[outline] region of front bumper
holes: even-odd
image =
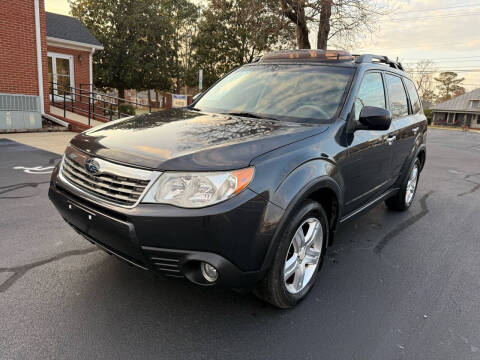
[[[62,186],[56,175],[57,168],[53,175],[49,193],[49,197],[65,221],[84,237],[107,251],[132,264],[167,276],[185,277],[195,283],[207,285],[200,275],[200,262],[204,261],[216,267],[219,274],[216,284],[234,288],[249,287],[262,279],[266,271],[265,257],[273,235],[272,217],[279,218],[279,208],[273,206],[260,196],[247,188],[241,194],[223,203],[201,209],[183,209],[168,205],[154,204],[141,204],[131,209],[105,204],[99,204],[83,198]]]

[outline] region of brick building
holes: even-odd
[[[0,1],[0,130],[25,129],[41,127],[41,117],[53,118],[50,108],[52,82],[57,85],[53,96],[58,100],[62,98],[62,89],[67,89],[71,87],[88,89],[89,84],[93,83],[92,55],[95,51],[103,49],[101,45],[78,20],[71,17],[45,12],[44,0]]]

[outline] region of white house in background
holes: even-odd
[[[431,108],[433,115],[433,123],[436,125],[443,125],[463,127],[480,128],[480,88],[474,90],[442,103],[434,105]]]

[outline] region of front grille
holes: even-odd
[[[70,182],[74,185],[94,195],[119,204],[126,205],[132,205],[136,203],[144,191],[150,180],[138,179],[130,177],[117,176],[112,173],[102,173],[98,175],[91,175],[78,163],[65,156],[62,165],[62,175]]]

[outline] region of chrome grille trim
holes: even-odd
[[[152,171],[130,167],[113,163],[102,159],[92,157],[69,145],[61,162],[59,177],[62,183],[82,194],[83,196],[92,200],[129,208],[135,207],[141,200],[150,187],[161,174],[160,172]],[[89,173],[84,167],[87,160],[94,158],[100,165],[100,172],[94,175]]]
[[[81,170],[69,160],[66,158],[63,165],[64,175],[75,183],[77,180],[83,181],[82,186],[89,188],[91,190],[96,191],[108,195],[108,190],[124,193],[129,195],[133,195],[137,197],[141,195],[148,182],[143,180],[141,181],[146,183],[144,183],[124,185],[120,182],[115,181],[115,179],[102,177],[100,176],[96,177],[92,176]],[[96,189],[96,187],[100,187],[107,190]],[[122,187],[127,185],[133,189]],[[139,189],[139,192],[134,190]]]

